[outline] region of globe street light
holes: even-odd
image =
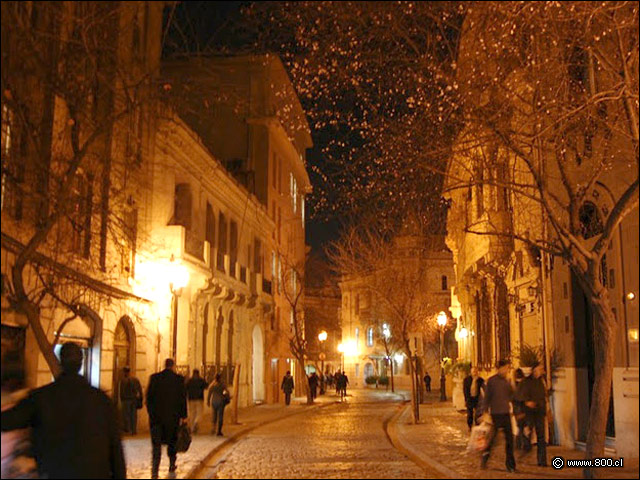
[[[321,361],[321,374],[320,379],[321,377],[320,393],[323,394],[325,390],[324,385],[324,362],[325,356],[324,351],[324,343],[327,339],[328,336],[326,331],[322,330],[318,335],[318,339],[320,343],[320,347],[321,351],[319,357]]]
[[[446,326],[447,322],[447,317],[446,312],[442,311],[437,314],[437,323],[440,328],[440,359],[441,365],[440,388],[440,401],[446,401],[446,390],[445,392],[446,383],[443,360],[444,360],[443,350],[444,344],[444,330]]]

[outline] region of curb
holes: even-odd
[[[451,478],[456,479],[461,478],[465,478],[446,466],[439,462],[430,458],[427,460],[422,456],[416,453],[412,449],[406,447],[399,437],[396,424],[399,418],[410,408],[410,404],[400,409],[387,420],[385,431],[390,441],[395,448],[421,467],[425,470],[431,473],[435,471],[446,478]]]
[[[252,431],[265,425],[301,414],[330,405],[334,405],[335,402],[312,405],[305,409],[270,419],[259,422],[255,424],[239,430],[230,437],[225,437],[224,441],[214,447],[209,453],[204,456],[197,466],[194,467],[183,477],[187,479],[197,478],[197,474],[204,469],[205,465],[211,461],[216,455],[228,447],[232,444],[237,442],[239,438]]]

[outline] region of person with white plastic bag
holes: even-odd
[[[487,382],[483,404],[483,412],[490,415],[494,427],[487,446],[482,455],[481,468],[486,468],[490,453],[497,430],[502,429],[505,435],[506,451],[506,467],[509,472],[515,472],[516,466],[513,447],[513,435],[511,419],[513,391],[512,385],[507,378],[510,368],[510,364],[508,360],[500,360],[497,365],[498,369],[498,373],[490,378]]]

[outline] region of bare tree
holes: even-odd
[[[638,208],[638,6],[630,2],[577,2],[569,4],[498,2],[475,3],[469,11],[463,32],[456,83],[465,113],[465,128],[455,147],[447,181],[454,207],[452,212],[465,226],[465,232],[488,237],[499,252],[509,255],[513,249],[528,250],[547,272],[553,256],[565,259],[594,311],[595,373],[587,439],[587,459],[603,455],[614,358],[616,332],[620,324],[613,311],[602,260],[623,219]],[[604,185],[611,193],[603,208],[597,208],[591,201],[595,189]],[[467,192],[486,205],[486,213],[467,209]],[[587,470],[584,475],[591,476],[596,472]]]
[[[412,384],[412,409],[414,422],[419,422],[419,394],[420,384],[416,382],[417,360],[411,345],[412,334],[421,333],[427,337],[434,328],[434,322],[430,321],[442,307],[429,293],[429,253],[434,247],[430,238],[422,235],[417,223],[398,235],[380,223],[350,228],[339,241],[334,242],[328,251],[330,259],[345,279],[359,278],[362,285],[371,292],[378,315],[382,319],[380,329],[385,322],[389,330],[388,335],[381,334],[388,358],[394,349],[404,353],[409,361]]]
[[[73,317],[90,315],[82,303],[89,291],[103,302],[119,295],[127,299],[127,293],[115,287],[122,286],[133,272],[137,233],[136,190],[143,187],[143,170],[140,166],[143,140],[142,117],[151,96],[153,72],[140,61],[144,44],[137,23],[137,6],[94,2],[2,2],[2,245],[15,254],[8,283],[9,310],[25,315],[48,366],[55,375],[59,372],[58,362],[53,352],[49,320],[55,311],[68,311],[69,317],[59,326],[53,342],[57,342],[63,328]]]

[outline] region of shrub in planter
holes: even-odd
[[[389,385],[389,377],[385,376],[381,376],[378,380],[378,384],[381,385]]]
[[[377,383],[378,379],[378,377],[374,375],[370,376],[367,376],[365,379],[365,383],[368,385],[374,385]]]

